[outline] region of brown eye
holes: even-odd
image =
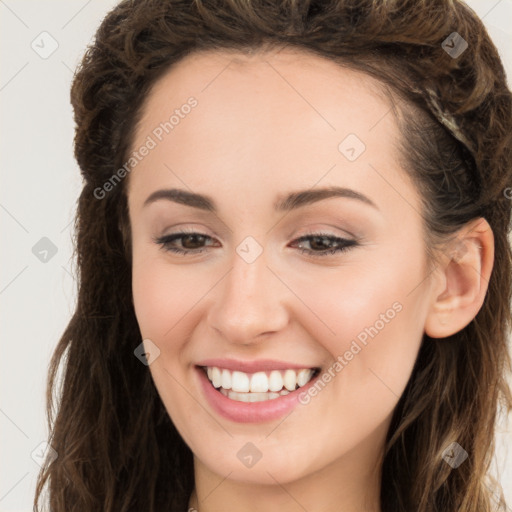
[[[203,251],[204,247],[204,242],[207,240],[212,240],[212,238],[204,234],[193,232],[182,232],[166,235],[155,239],[156,243],[162,246],[164,250],[180,254],[199,253]],[[177,247],[174,242],[181,239],[181,244],[183,248]]]
[[[294,242],[301,244],[307,241],[312,249],[302,249],[301,253],[304,253],[315,256],[322,256],[333,255],[338,252],[343,252],[359,244],[354,240],[346,239],[334,236],[330,234],[319,233],[315,233],[307,235],[301,237]]]

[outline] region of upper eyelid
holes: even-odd
[[[292,239],[293,242],[302,239],[300,238],[309,237],[321,236],[348,240],[358,241],[362,238],[347,232],[339,234],[323,229],[312,229],[301,234],[287,237]],[[182,229],[177,231],[163,234],[163,235],[153,237],[153,240],[159,240],[169,237],[176,236],[178,240],[187,235],[197,235],[212,239],[218,239],[217,235],[211,235],[200,230],[184,230]]]
[[[305,219],[309,224],[318,225],[318,227],[299,227],[298,230],[296,228],[287,228],[285,232],[285,238],[293,238],[294,239],[306,235],[321,233],[330,236],[342,238],[350,237],[351,239],[358,240],[364,237],[361,233],[357,233],[356,230],[349,231],[348,229],[343,229],[337,226],[323,222],[310,222],[311,219]],[[202,226],[200,227],[192,227],[183,222],[184,226],[175,226],[176,231],[168,232],[165,229],[160,237],[184,233],[187,234],[197,234],[220,239],[223,234],[218,234],[211,230]],[[232,229],[228,231],[232,234]]]

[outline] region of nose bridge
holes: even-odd
[[[275,277],[267,266],[267,258],[262,246],[254,239],[247,237],[236,248],[236,252],[233,256],[231,269],[225,277],[224,284],[220,295],[211,309],[208,322],[227,339],[234,342],[250,343],[260,334],[280,329],[286,320],[286,314],[283,308],[279,306],[279,300],[276,294]]]

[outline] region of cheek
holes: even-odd
[[[208,290],[199,290],[197,280],[191,280],[192,274],[182,267],[169,265],[159,256],[149,254],[143,255],[142,250],[140,254],[134,253],[132,276],[132,288],[135,312],[143,339],[149,339],[159,347],[160,354],[149,367],[155,385],[162,400],[176,427],[187,444],[194,447],[194,436],[197,430],[188,419],[198,413],[196,401],[190,399],[190,386],[186,382],[186,368],[189,358],[185,352],[190,333],[197,318],[197,308],[193,307]]]
[[[415,248],[411,246],[400,255],[382,254],[382,259],[375,260],[360,267],[340,268],[331,274],[314,279],[315,287],[311,287],[311,278],[295,278],[294,290],[298,296],[307,298],[308,311],[302,315],[302,324],[330,355],[331,359],[327,366],[335,377],[331,379],[344,402],[348,400],[355,408],[364,408],[364,403],[385,403],[389,406],[394,405],[404,390],[413,368],[423,336],[424,326],[428,305],[424,262],[419,245]]]
[[[348,439],[355,439],[363,435],[367,435],[391,414],[408,382],[421,344],[428,304],[424,276],[424,263],[419,250],[414,258],[412,249],[394,258],[383,258],[382,266],[375,261],[360,268],[342,269],[325,280],[323,287],[320,280],[316,281],[317,287],[306,286],[306,280],[297,283],[298,294],[307,297],[307,304],[316,315],[309,314],[308,328],[317,341],[328,351],[332,359],[323,375],[322,384],[318,385],[318,398],[310,397],[322,410],[326,425],[340,425],[335,435],[339,437],[340,446]],[[333,396],[337,403],[337,407],[332,407]],[[325,435],[332,435],[326,426]]]
[[[135,253],[132,274],[132,289],[135,312],[143,336],[157,340],[162,340],[171,334],[170,330],[182,319],[201,296],[201,291],[198,286],[197,280],[193,280],[193,275],[179,266],[166,264],[161,256],[157,257],[151,255],[138,257]]]

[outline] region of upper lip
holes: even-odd
[[[198,362],[196,366],[207,367],[216,367],[226,369],[233,371],[240,371],[246,373],[253,373],[261,371],[283,370],[290,369],[298,369],[319,368],[308,364],[304,365],[283,361],[267,359],[263,360],[245,361],[225,358],[223,359],[217,358],[219,359],[209,359]]]

